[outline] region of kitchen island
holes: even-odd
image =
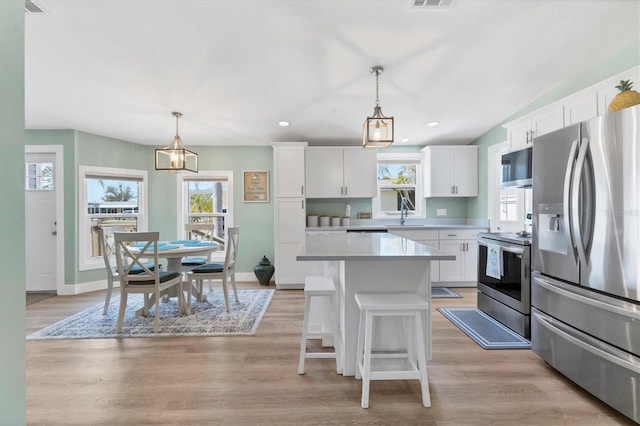
[[[390,233],[307,233],[304,252],[299,254],[296,259],[302,261],[313,262],[308,269],[309,274],[332,276],[338,289],[338,297],[341,334],[344,349],[343,372],[345,376],[355,376],[356,351],[359,311],[354,299],[354,294],[360,292],[415,292],[431,303],[430,262],[434,260],[455,260],[455,256],[429,246]],[[399,324],[387,321],[376,328],[381,332],[374,339],[374,348],[388,350],[398,349],[404,346],[404,337],[398,333]],[[424,317],[425,342],[427,359],[431,359],[431,326],[430,315]]]

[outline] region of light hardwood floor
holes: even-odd
[[[427,409],[422,406],[418,381],[376,381],[371,384],[370,409],[360,409],[361,382],[337,375],[332,360],[307,359],[305,376],[296,374],[304,297],[300,290],[277,291],[256,336],[173,338],[149,338],[27,341],[27,421],[34,425],[140,425],[144,424],[181,425],[290,425],[313,424],[338,425],[356,424],[421,425],[625,425],[632,422],[562,377],[529,350],[483,350],[434,309],[440,306],[476,306],[475,289],[456,289],[464,299],[433,299],[433,358],[428,367],[432,407]],[[58,296],[27,306],[27,334],[90,306],[103,301],[103,291],[75,296]],[[242,287],[261,287],[257,284],[241,283]]]

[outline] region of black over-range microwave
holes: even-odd
[[[506,153],[502,155],[501,168],[502,173],[501,184],[502,188],[509,187],[532,187],[532,147]]]

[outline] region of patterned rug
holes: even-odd
[[[160,302],[160,330],[157,334],[152,331],[155,313],[155,306],[151,308],[148,317],[135,316],[135,311],[143,306],[142,294],[129,294],[127,301],[122,334],[116,333],[120,296],[113,297],[107,315],[102,315],[104,304],[99,304],[49,326],[28,336],[26,340],[141,337],[196,336],[212,336],[255,335],[275,291],[266,289],[238,290],[239,303],[235,301],[231,289],[230,294],[231,313],[226,312],[222,289],[207,293],[207,301],[202,302],[192,301],[192,314],[188,316],[178,316],[178,298],[171,298],[168,302]]]
[[[462,331],[484,349],[530,349],[531,346],[530,341],[522,337],[507,327],[497,321],[477,308],[465,307],[460,307],[456,308],[437,308],[438,311],[448,319]]]

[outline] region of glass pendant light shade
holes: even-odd
[[[165,148],[157,149],[155,151],[155,169],[161,171],[189,171],[197,173],[198,171],[198,155],[184,147],[179,136],[178,127],[178,120],[183,114],[176,112],[171,113],[176,117],[176,134],[172,143]]]
[[[367,117],[363,125],[363,147],[370,148],[385,148],[392,144],[394,140],[394,117],[386,117],[382,114],[380,106],[375,106],[373,117]]]
[[[363,125],[363,133],[362,146],[365,148],[385,148],[392,144],[394,140],[394,118],[384,116],[381,109],[378,93],[378,75],[383,72],[384,68],[378,65],[371,68],[370,72],[376,74],[376,102],[372,116],[367,118]]]

